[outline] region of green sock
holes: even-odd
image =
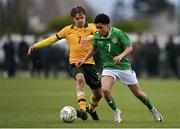
[[[111,109],[115,111],[117,108],[117,107],[114,100],[113,100],[109,102],[107,102]]]
[[[151,109],[152,111],[153,107],[150,101],[148,100],[150,99],[145,99],[147,100],[142,101],[147,107],[150,111]]]

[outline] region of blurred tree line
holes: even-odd
[[[147,16],[159,13],[159,12],[167,9],[172,7],[172,5],[166,0],[134,0],[133,5],[133,6],[137,12],[138,13],[142,13],[147,15]]]
[[[72,20],[70,16],[57,17],[56,19],[52,19],[52,21],[51,22],[47,24],[46,29],[42,32],[37,32],[30,27],[29,22],[30,17],[29,16],[30,10],[32,9],[31,6],[33,5],[33,1],[29,0],[0,0],[0,36],[4,34],[11,33],[18,33],[23,35],[26,34],[34,34],[38,36],[43,35],[41,34],[47,33],[51,31],[56,30],[56,31],[63,28],[63,27],[67,25],[72,24]],[[92,17],[88,15],[87,19],[92,22]]]
[[[25,34],[29,33],[36,34],[38,33],[36,32],[29,27],[29,14],[28,14],[31,7],[32,1],[30,0],[0,0],[0,35],[10,32],[13,33]],[[141,32],[145,31],[150,28],[150,24],[147,18],[149,17],[149,15],[157,14],[161,11],[171,8],[172,8],[171,4],[166,0],[134,0],[133,5],[133,7],[136,13],[134,17],[137,19],[125,20],[115,14],[121,12],[124,5],[122,4],[116,4],[114,8],[115,12],[113,13],[117,19],[114,23],[115,26],[121,28],[125,31],[132,32]],[[49,32],[49,30],[58,30],[67,25],[72,23],[70,17],[66,16],[65,17],[61,17],[56,19],[52,19],[52,22],[47,25],[45,32],[39,32],[42,33]],[[88,21],[92,21],[92,17],[88,16]],[[118,1],[116,2],[121,2],[123,3],[123,1]],[[117,5],[121,6],[120,9]],[[119,9],[121,10],[116,10]],[[145,19],[140,19],[143,18]]]
[[[27,12],[29,3],[31,1],[19,0],[0,0],[0,32],[1,35],[5,33],[15,32],[18,33],[23,34],[27,33],[29,29],[28,26],[28,16]]]
[[[52,23],[51,21],[47,27],[47,30],[48,32],[54,30],[54,31],[58,31],[64,27],[68,25],[72,24],[72,20],[70,16],[66,16],[62,17],[52,20]],[[88,15],[87,17],[87,21],[89,22],[93,22],[93,20],[92,16]]]
[[[148,30],[151,26],[150,20],[151,21],[153,17],[154,16],[155,16],[162,12],[167,10],[170,12],[174,12],[174,6],[167,1],[169,0],[134,0],[132,4],[133,11],[134,15],[132,18],[128,19],[124,18],[127,15],[124,11],[126,7],[124,1],[116,1],[118,2],[114,5],[114,9],[113,14],[114,14],[113,18],[115,26],[124,30],[127,32],[143,32]],[[175,13],[170,13],[173,14]]]

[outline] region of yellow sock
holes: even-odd
[[[83,92],[78,92],[77,95],[78,104],[80,108],[81,109],[86,110],[86,100],[85,93]]]
[[[97,101],[93,100],[93,94],[90,98],[90,102],[89,109],[90,111],[94,112],[96,107],[98,106],[99,101]]]

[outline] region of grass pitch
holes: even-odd
[[[147,93],[151,101],[156,107],[160,111],[164,118],[164,123],[160,124],[155,122],[153,118],[144,105],[138,100],[134,97],[127,87],[122,85],[120,82],[116,82],[116,84],[113,88],[113,95],[118,106],[123,112],[122,117],[123,120],[122,123],[118,124],[114,122],[113,113],[108,106],[103,98],[100,102],[97,111],[100,117],[100,121],[98,122],[93,121],[89,115],[87,121],[83,121],[80,119],[76,119],[74,123],[63,123],[59,118],[59,112],[61,108],[67,105],[70,105],[78,108],[76,100],[75,85],[75,81],[72,79],[68,79],[64,77],[61,77],[57,79],[41,79],[34,78],[26,79],[18,78],[12,79],[8,79],[0,78],[0,128],[180,128],[180,99],[180,81],[174,80],[145,79],[139,81],[142,89]],[[89,100],[90,92],[89,87],[86,87],[87,100],[89,104]]]

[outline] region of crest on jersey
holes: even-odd
[[[84,32],[88,32],[88,29],[86,28],[84,28]]]
[[[101,44],[104,42],[102,41],[97,42],[100,44]]]
[[[117,38],[113,38],[112,41],[115,45],[118,41]]]

